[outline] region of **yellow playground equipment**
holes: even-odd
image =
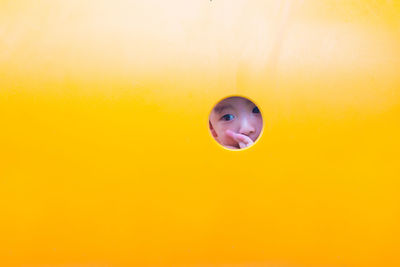
[[[399,267],[400,261],[400,1],[358,0],[262,0],[173,0],[57,1],[0,0],[0,266],[49,267],[108,267],[149,266],[198,267],[203,266],[264,267]],[[262,135],[253,147],[235,151],[226,149],[214,141],[209,131],[208,117],[213,106],[227,96],[240,96],[255,100],[265,121]]]

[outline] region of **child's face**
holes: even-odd
[[[241,138],[246,138],[250,141],[254,142],[258,137],[262,129],[263,123],[261,114],[257,106],[249,100],[239,97],[231,97],[223,100],[215,106],[210,115],[209,122],[210,120],[210,129],[214,137],[220,144],[230,148],[242,148],[238,141],[237,136]],[[239,135],[244,135],[244,137]]]

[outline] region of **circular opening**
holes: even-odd
[[[209,115],[209,128],[212,135],[219,144],[229,149],[242,149],[250,147],[254,144],[261,134],[263,127],[263,120],[262,115],[258,107],[250,100],[246,98],[238,96],[231,96],[233,97],[228,97],[222,100],[214,106]]]

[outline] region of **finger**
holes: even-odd
[[[237,140],[239,142],[246,143],[244,144],[249,145],[253,144],[253,143],[252,139],[245,135],[241,134],[235,134],[235,138],[236,136],[235,140]]]
[[[227,130],[224,132],[236,142],[239,143],[239,140],[236,138],[236,133],[230,130]],[[238,143],[238,147],[236,147],[236,149],[239,148],[239,144]]]
[[[234,132],[230,130],[226,130],[225,132],[226,134],[234,139],[235,139],[235,133]]]
[[[234,136],[234,140],[237,142],[238,142],[240,148],[248,147],[254,143],[252,139],[251,141],[251,138],[245,135],[241,134],[236,134],[235,132]]]
[[[241,142],[237,143],[239,144],[240,149],[245,148],[249,145],[248,144]]]
[[[226,130],[226,134],[229,136],[238,143],[239,148],[244,148],[249,146],[253,144],[254,143],[252,139],[251,138],[247,136],[242,134],[236,133],[230,130]]]

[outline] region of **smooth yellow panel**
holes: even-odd
[[[0,0],[0,266],[62,267],[189,266],[279,267],[400,266],[400,74],[400,2],[364,0],[253,1],[237,0],[156,1]],[[208,118],[211,108],[220,100],[233,94],[255,100],[263,115],[265,128],[258,142],[251,148],[241,151],[230,151],[217,144],[208,131]]]

